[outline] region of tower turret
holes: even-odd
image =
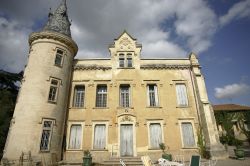
[[[50,161],[51,157],[56,158],[59,160],[61,156],[65,119],[67,108],[69,90],[71,79],[73,59],[77,52],[78,48],[76,43],[72,40],[70,30],[70,24],[67,13],[66,1],[63,0],[59,6],[54,12],[49,14],[48,22],[40,32],[31,33],[29,37],[29,42],[30,48],[28,61],[25,70],[14,113],[4,151],[4,158],[18,161],[23,152],[30,152],[33,159]]]

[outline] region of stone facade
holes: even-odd
[[[30,47],[29,59],[25,70],[23,79],[4,152],[4,158],[14,160],[19,158],[21,153],[30,151],[33,157],[42,160],[52,160],[52,156],[55,160],[82,161],[83,150],[90,150],[93,156],[93,160],[100,162],[111,157],[138,156],[147,154],[156,159],[160,157],[162,152],[156,144],[163,142],[168,146],[170,154],[185,154],[186,158],[191,154],[198,152],[197,139],[197,131],[200,126],[203,128],[207,149],[214,158],[225,157],[224,149],[219,142],[217,130],[212,108],[208,100],[204,79],[200,71],[200,66],[195,54],[191,53],[188,58],[176,59],[141,59],[141,52],[142,46],[125,31],[109,46],[110,58],[88,59],[73,59],[77,52],[77,45],[68,34],[62,33],[64,27],[56,31],[54,27],[51,30],[48,23],[43,31],[31,34],[29,39]],[[66,9],[66,3],[62,3],[59,10]],[[68,22],[68,17],[60,20]],[[58,19],[59,15],[50,19]]]

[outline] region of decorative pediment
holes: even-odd
[[[114,40],[114,44],[112,44],[111,43],[110,48],[115,48],[117,52],[118,51],[134,51],[138,48],[141,48],[141,45],[139,44],[137,44],[137,40],[130,35],[125,31],[118,37],[118,38]]]

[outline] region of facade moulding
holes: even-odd
[[[189,65],[182,65],[174,64],[176,65],[161,64],[147,64],[145,65],[141,65],[140,68],[143,69],[189,69],[192,67]]]
[[[73,53],[74,57],[75,56],[78,50],[78,47],[76,43],[70,38],[69,37],[56,32],[42,31],[41,32],[37,32],[31,33],[31,35],[29,37],[29,45],[31,45],[35,40],[42,39],[51,39],[62,42],[63,43],[72,49]]]
[[[75,65],[74,68],[74,70],[110,70],[113,68],[111,66],[107,66],[97,65]]]

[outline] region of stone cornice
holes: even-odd
[[[72,49],[73,51],[74,56],[75,56],[78,50],[78,47],[76,43],[69,37],[65,35],[55,32],[46,31],[43,31],[39,32],[35,32],[30,34],[29,39],[29,45],[31,45],[35,40],[42,39],[51,39],[56,40],[63,43]]]
[[[92,64],[94,65],[76,65],[74,66],[74,70],[110,70],[113,68],[110,66],[106,66],[98,65]]]
[[[140,68],[143,69],[190,69],[191,66],[190,65],[176,64],[144,64],[146,65],[141,65]]]

